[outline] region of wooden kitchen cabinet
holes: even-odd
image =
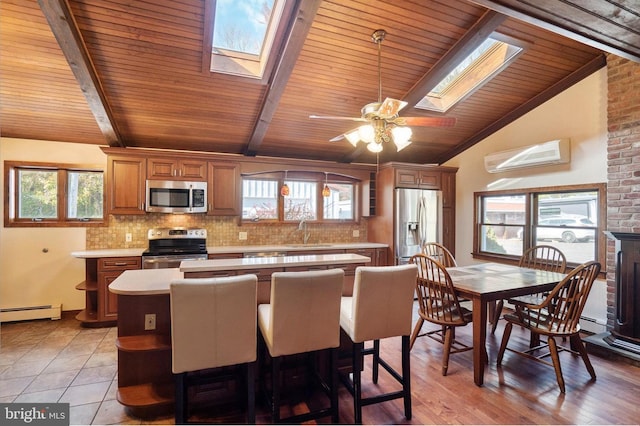
[[[132,156],[108,156],[107,165],[107,214],[145,214],[146,170],[146,159],[142,157]]]
[[[116,325],[118,311],[117,296],[109,291],[108,286],[124,271],[130,269],[141,269],[141,257],[114,257],[112,258],[87,258],[85,261],[86,265],[85,280],[76,286],[77,289],[85,292],[85,309],[80,312],[76,317],[86,327],[97,327],[112,326]]]
[[[241,188],[240,167],[238,163],[230,162],[209,162],[208,167],[209,183],[207,196],[208,204],[207,215],[238,216],[241,214]]]
[[[180,158],[156,157],[151,157],[147,159],[147,178],[150,179],[163,180],[161,179],[172,180],[207,181],[207,161]]]
[[[118,324],[118,336],[116,340],[116,347],[118,351],[118,388],[116,397],[119,402],[127,407],[134,416],[143,417],[170,412],[173,407],[175,388],[172,380],[170,298],[169,294],[133,296],[118,295],[118,302],[122,309]],[[145,315],[151,313],[156,315],[155,329],[145,330]]]
[[[395,170],[395,179],[397,187],[427,189],[441,189],[441,172],[437,171],[405,168],[399,168]]]

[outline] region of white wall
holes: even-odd
[[[72,258],[69,252],[86,249],[86,237],[85,228],[66,227],[62,228],[5,228],[3,223],[0,231],[0,307],[7,308],[62,303],[62,310],[74,310],[83,309],[85,305],[85,293],[75,289],[76,284],[84,280],[85,268],[83,259]],[[4,160],[106,165],[106,157],[99,147],[90,145],[4,138],[0,138],[0,159],[4,168]],[[2,173],[0,190],[4,200],[4,173]]]
[[[462,265],[473,263],[472,253],[474,216],[474,192],[491,190],[525,188],[591,183],[607,183],[607,70],[603,68],[477,144],[443,165],[459,167],[456,177],[456,260]],[[567,164],[541,167],[491,174],[484,169],[484,156],[490,153],[543,142],[560,138],[571,138],[571,162]]]

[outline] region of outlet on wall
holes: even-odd
[[[352,232],[353,237],[359,237],[359,230],[353,230],[353,234]]]
[[[247,232],[239,232],[239,240],[247,240]]]
[[[132,240],[132,235],[131,233],[127,233],[126,232],[125,237],[126,242],[131,242]]]
[[[156,328],[156,314],[145,314],[145,322],[144,329],[147,330],[155,330]]]

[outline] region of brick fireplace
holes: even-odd
[[[640,227],[640,64],[614,55],[607,55],[608,83],[608,101],[607,105],[608,133],[608,145],[607,228],[611,237],[607,243],[607,328],[614,337],[609,341],[631,342],[631,350],[636,344],[640,352],[640,273]],[[621,248],[627,261],[616,273],[616,264]],[[638,260],[629,260],[634,253]],[[632,266],[629,262],[639,262]],[[618,288],[625,285],[622,291]]]

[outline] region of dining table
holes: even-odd
[[[472,301],[473,355],[474,383],[482,387],[484,380],[484,371],[487,360],[486,343],[487,321],[489,306],[497,300],[538,293],[551,290],[564,278],[566,274],[527,268],[499,263],[488,262],[464,266],[446,268],[458,295]]]

